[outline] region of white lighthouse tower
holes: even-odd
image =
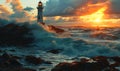
[[[38,9],[37,21],[41,23],[43,23],[43,5],[41,1],[38,3],[38,5],[37,9]]]

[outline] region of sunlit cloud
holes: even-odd
[[[13,0],[6,0],[6,3],[9,3]]]
[[[23,7],[21,1],[19,0],[6,0],[7,3],[10,3],[11,7],[11,8],[7,6],[3,5],[0,5],[0,11],[1,15],[0,13],[0,18],[2,18],[12,21],[12,20],[18,22],[28,22],[36,20],[35,16],[31,15],[30,13],[23,9],[25,8]]]

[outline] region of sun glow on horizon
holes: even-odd
[[[95,26],[105,26],[105,24],[100,24],[103,22],[105,14],[103,13],[106,11],[107,7],[103,7],[101,8],[96,12],[92,14],[84,16],[80,16],[80,19],[84,20],[83,21],[84,23],[84,21],[89,23],[93,23],[90,25]]]

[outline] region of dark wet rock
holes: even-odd
[[[95,62],[91,63],[87,62],[73,62],[71,63],[61,63],[56,66],[56,67],[51,70],[52,71],[101,71],[106,68],[106,66],[105,68],[102,62]]]
[[[47,68],[41,68],[38,70],[45,70]]]
[[[56,67],[55,65],[55,69],[54,67],[51,71],[71,71],[70,63],[62,62],[64,63],[59,63]]]
[[[114,67],[119,67],[120,65],[120,63],[116,62],[112,64],[109,66],[113,68]]]
[[[111,57],[112,60],[113,58],[114,63],[110,65],[111,68],[118,67],[120,67],[120,57]]]
[[[11,56],[14,57],[16,59],[22,59],[22,57],[16,56]]]
[[[0,46],[26,46],[32,43],[33,43],[34,39],[32,36],[32,34],[29,27],[28,27],[24,25],[22,25],[22,26],[17,24],[11,23],[12,24],[3,25],[5,26],[0,26]],[[25,37],[28,36],[30,37]]]
[[[14,52],[17,50],[12,49],[8,51]]]
[[[118,56],[114,57],[111,57],[111,59],[113,59],[115,61],[120,63],[120,57],[116,57]]]
[[[120,70],[119,70],[115,68],[111,68],[105,71],[120,71]]]
[[[0,67],[7,67],[5,66],[10,67],[16,67],[14,66],[18,67],[21,67],[22,65],[15,57],[6,53],[5,53],[1,56],[0,57]]]
[[[45,63],[43,64],[53,64],[49,61],[46,61],[40,58],[41,57],[30,56],[26,56],[25,59],[28,63],[35,64],[36,65]]]
[[[41,25],[46,27],[47,26],[48,27],[50,31],[55,33],[60,34],[65,32],[66,31],[56,26],[51,25],[47,25],[44,23],[40,23],[38,24],[42,24]]]
[[[44,64],[52,64],[52,62],[48,61],[44,61]]]
[[[1,56],[0,57],[0,71],[35,71],[37,70],[26,68],[23,67],[23,66],[19,61],[17,57],[18,56],[14,56],[7,53],[5,53]]]
[[[40,23],[38,24],[45,25],[45,23],[44,23]]]
[[[14,67],[10,68],[12,67],[1,68],[0,66],[0,71],[35,71],[37,70],[27,68],[17,67],[16,68]]]
[[[103,56],[98,56],[91,59],[95,60],[93,61],[102,62],[104,67],[105,65],[106,67],[109,66],[109,63],[107,59],[109,59],[107,57]]]
[[[1,53],[4,51],[0,50],[0,54]]]
[[[18,56],[14,56],[5,52],[1,57],[8,59],[7,58],[9,59],[10,58],[18,59],[20,59],[22,58]]]
[[[63,50],[61,49],[53,49],[46,52],[50,53],[57,54],[61,52]]]
[[[54,32],[61,34],[59,33],[64,33],[65,31],[64,30],[59,28],[52,25],[48,25],[50,29],[51,30],[56,31]]]
[[[79,61],[75,61],[71,63],[65,62],[60,63],[54,67],[51,71],[120,71],[115,67],[120,67],[119,61],[119,57],[111,57],[99,56],[95,56],[97,57],[93,57],[89,59],[83,58]],[[112,60],[117,61],[115,63],[111,64],[110,65],[110,61],[108,60]]]
[[[79,60],[83,63],[86,62],[89,62],[89,59],[83,58]]]
[[[26,56],[25,59],[28,63],[36,64],[40,64],[44,63],[44,60],[39,57],[38,58],[34,56]]]

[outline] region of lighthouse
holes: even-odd
[[[38,5],[37,9],[38,9],[37,21],[41,23],[43,23],[43,5],[41,1],[38,3]]]

